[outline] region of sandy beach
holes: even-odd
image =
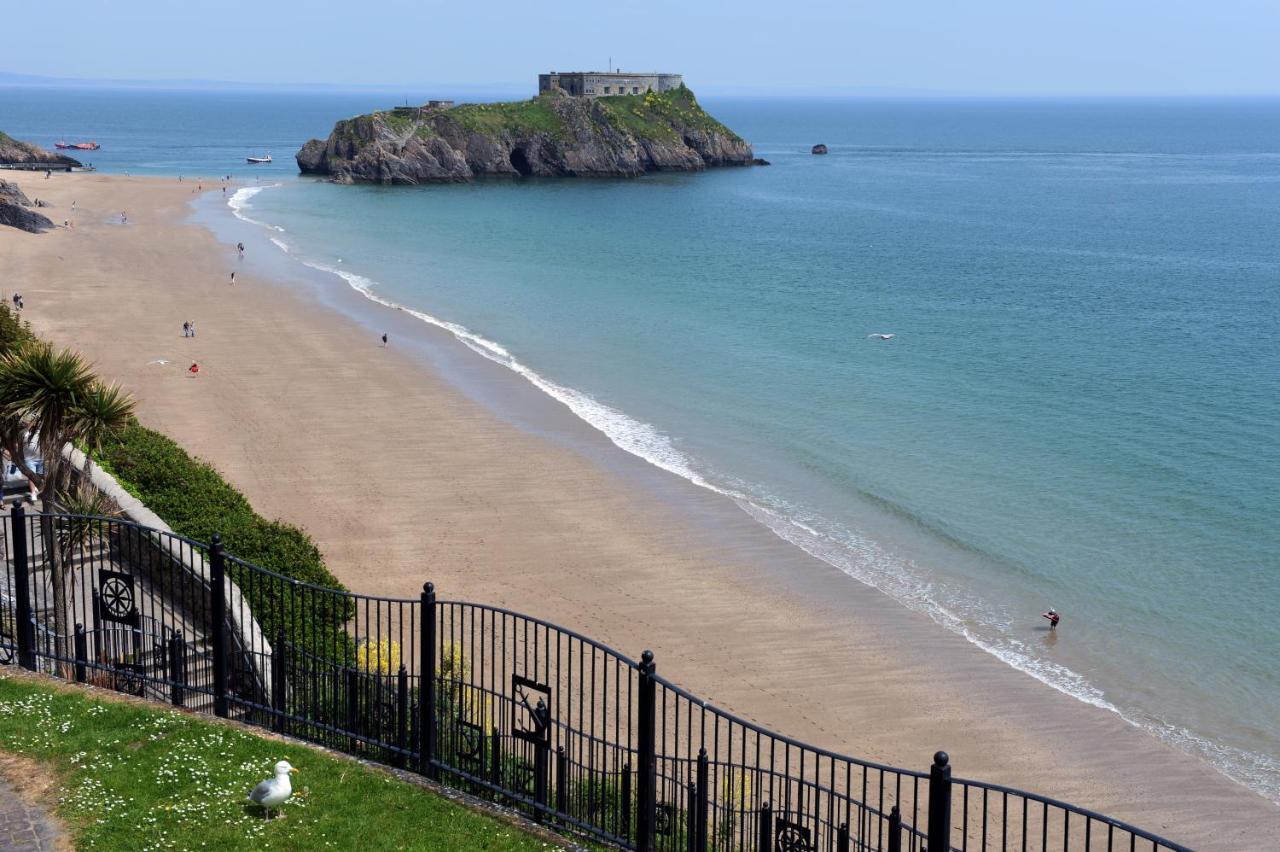
[[[1102,811],[1194,847],[1261,850],[1280,830],[1280,807],[1119,718],[1048,687],[780,539],[728,500],[629,456],[515,375],[470,353],[452,338],[400,312],[373,305],[335,278],[326,282],[283,259],[238,258],[235,247],[190,219],[196,182],[81,174],[54,176],[12,174],[27,193],[53,203],[46,215],[75,223],[40,236],[0,229],[0,282],[25,296],[26,317],[40,335],[80,350],[137,397],[139,417],[216,466],[265,514],[306,527],[336,573],[355,592],[410,596],[432,579],[444,597],[494,603],[553,621],[598,639],[634,657],[651,647],[662,674],[715,704],[802,740],[848,754],[924,771],[935,748],[949,751],[957,775],[1019,787]],[[183,321],[196,320],[198,337],[183,338]],[[198,380],[185,373],[193,359],[202,365]],[[249,253],[271,251],[264,240]]]

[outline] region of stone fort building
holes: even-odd
[[[623,72],[619,70],[615,72],[552,72],[539,75],[539,93],[546,92],[558,88],[573,96],[588,97],[641,94],[651,91],[662,92],[679,88],[683,83],[681,74]]]

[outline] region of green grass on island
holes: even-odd
[[[205,721],[190,714],[97,695],[75,687],[57,687],[31,678],[0,675],[0,751],[24,756],[53,771],[58,780],[57,812],[72,835],[76,848],[122,850],[195,849],[531,850],[555,847],[509,823],[463,807],[429,791],[358,764],[301,746],[254,736],[237,727]],[[274,763],[284,758],[300,770],[294,777],[295,795],[270,822],[244,800],[249,789],[270,775]]]
[[[610,123],[638,138],[672,142],[680,139],[684,130],[692,128],[709,133],[718,133],[737,141],[738,136],[702,109],[691,90],[682,87],[666,92],[598,97],[594,102],[602,108]],[[543,94],[528,100],[477,104],[462,104],[437,114],[442,114],[469,132],[487,135],[545,133],[562,138],[566,132],[565,120],[554,107],[556,97],[569,97],[563,94]],[[425,138],[435,134],[432,125],[411,115],[389,111],[376,113],[377,118],[396,133],[412,133]],[[355,130],[351,122],[339,122],[339,134]]]

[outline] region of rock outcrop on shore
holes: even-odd
[[[0,131],[0,164],[45,164],[62,166],[81,167],[81,162],[70,157],[47,151],[35,145],[17,140]]]
[[[9,226],[33,233],[39,233],[53,226],[53,221],[31,209],[31,202],[16,184],[0,179],[0,225]]]
[[[339,121],[327,140],[312,139],[295,155],[302,173],[329,176],[340,183],[371,182],[390,184],[461,182],[484,176],[634,176],[657,171],[693,171],[713,167],[757,164],[750,145],[700,108],[692,92],[683,88],[669,92],[593,99],[571,97],[560,92],[544,94],[529,101],[494,104],[470,104],[449,108],[380,112]]]

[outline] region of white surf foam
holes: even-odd
[[[243,221],[278,232],[284,232],[284,228],[252,218],[244,212],[252,206],[250,200],[265,189],[282,186],[277,183],[260,186],[244,187],[237,190],[227,199],[227,204],[235,216]]]
[[[1280,804],[1280,762],[1265,755],[1224,746],[1159,720],[1135,717],[1106,699],[1103,692],[1075,670],[1038,656],[1012,633],[988,602],[945,588],[915,564],[892,553],[879,544],[849,529],[827,529],[824,520],[759,488],[700,470],[695,461],[677,448],[671,438],[655,426],[637,420],[579,390],[556,383],[521,362],[505,347],[480,335],[465,326],[392,301],[375,292],[376,282],[366,276],[292,255],[309,268],[338,276],[363,296],[380,305],[403,312],[446,331],[476,353],[515,372],[572,411],[579,418],[606,436],[615,446],[659,468],[734,500],[742,509],[782,539],[922,614],[1012,667],[1077,700],[1115,713],[1126,721],[1179,748],[1208,760],[1217,770]],[[285,229],[252,220],[240,212],[246,201],[266,186],[238,190],[247,194],[235,214],[242,219],[280,232]],[[284,241],[271,236],[271,241],[286,253],[294,254]]]

